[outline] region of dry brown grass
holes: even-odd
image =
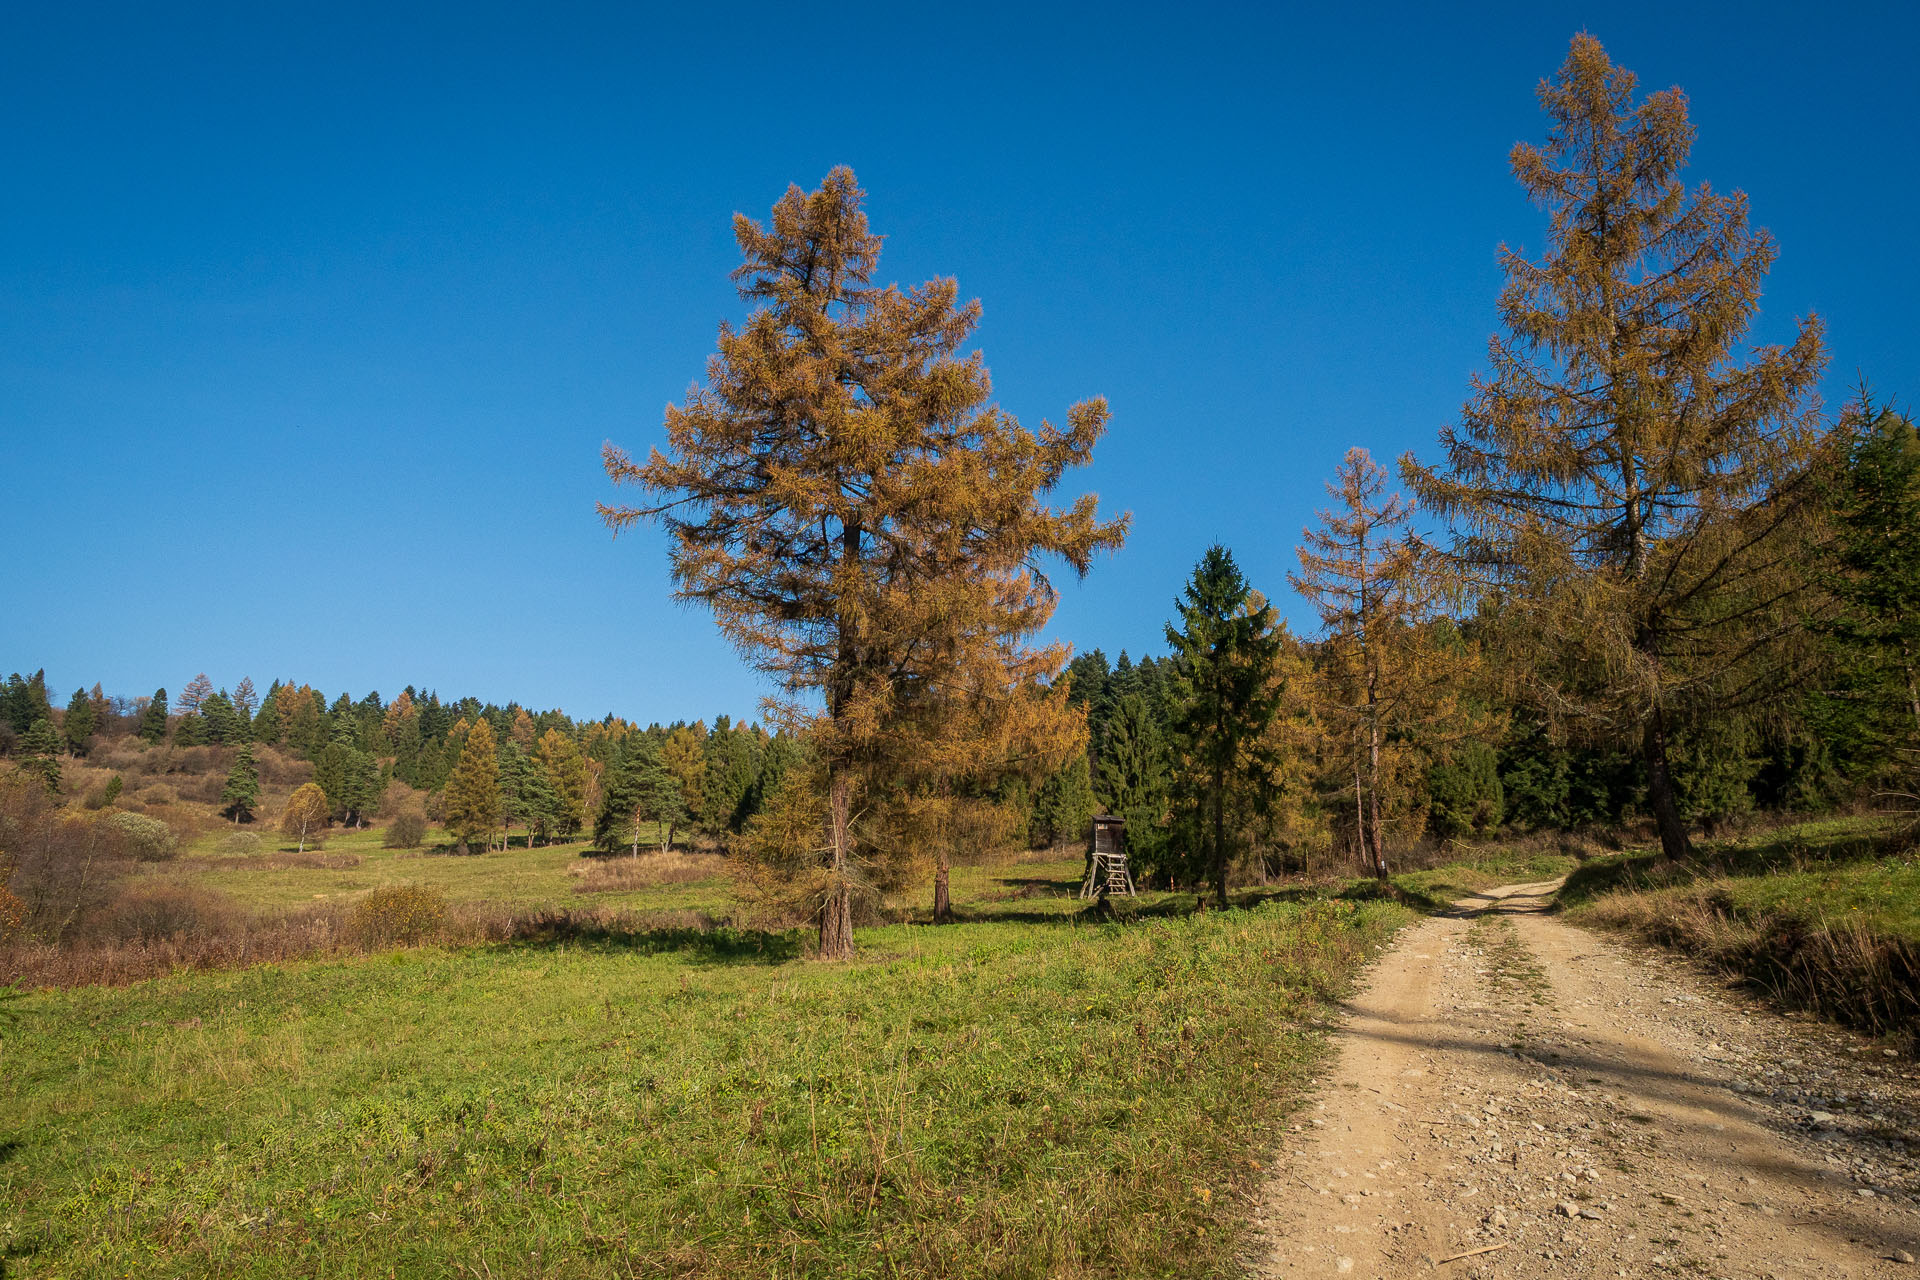
[[[573,892],[583,894],[631,892],[668,885],[699,882],[723,873],[727,862],[723,856],[711,854],[694,854],[676,850],[671,852],[601,858],[570,870],[569,874],[579,878]]]
[[[81,937],[64,946],[23,938],[0,946],[0,986],[15,984],[27,989],[94,985],[121,986],[180,971],[223,969],[380,952],[408,945],[466,946],[611,941],[642,949],[657,944],[676,945],[691,934],[713,934],[720,924],[703,912],[684,910],[639,912],[627,910],[509,910],[478,903],[450,905],[436,918],[428,904],[392,915],[404,928],[385,930],[354,904],[320,904],[282,915],[247,918],[224,910],[217,894],[191,907],[178,904],[165,918],[157,904],[142,918],[136,937]]]
[[[1920,1049],[1920,954],[1909,940],[1877,931],[1861,919],[1812,919],[1791,911],[1771,911],[1755,917],[1735,910],[1724,888],[1706,880],[1679,890],[1620,889],[1595,898],[1580,918],[1676,949],[1724,973],[1750,980],[1767,990],[1777,1000],[1876,1035],[1895,1035]]]

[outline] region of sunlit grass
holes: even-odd
[[[1310,1023],[1405,911],[1387,902],[1306,901],[1156,918],[1181,903],[1158,897],[1133,924],[1081,922],[1077,859],[955,871],[955,898],[973,922],[943,927],[907,923],[861,931],[861,959],[841,966],[800,960],[803,935],[692,935],[661,951],[607,943],[407,950],[371,957],[174,976],[131,986],[36,993],[13,1000],[4,1039],[6,1156],[0,1163],[0,1251],[18,1276],[718,1275],[1213,1275],[1230,1268],[1245,1239],[1245,1202],[1285,1104],[1315,1050]]]

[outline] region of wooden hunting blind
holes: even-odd
[[[1122,894],[1129,897],[1137,896],[1130,873],[1125,848],[1125,821],[1109,814],[1093,817],[1090,839],[1091,848],[1087,876],[1080,894],[1080,898],[1091,898],[1101,895]]]

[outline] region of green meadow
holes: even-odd
[[[1246,1201],[1319,1046],[1315,1025],[1361,963],[1409,912],[1393,903],[1307,895],[1194,914],[1191,898],[1147,895],[1124,920],[1095,923],[1080,910],[1077,860],[959,869],[960,925],[893,924],[861,931],[859,959],[842,965],[804,961],[805,934],[634,928],[563,943],[414,948],[342,959],[177,974],[132,985],[18,993],[4,1003],[5,1131],[0,1137],[0,1252],[7,1276],[1198,1276],[1228,1273],[1246,1245]],[[191,873],[242,878],[259,904],[437,875],[449,896],[491,866],[530,904],[571,899],[566,850],[496,853],[470,859],[385,857],[369,849],[356,869]],[[718,881],[667,886],[667,896],[725,898]]]

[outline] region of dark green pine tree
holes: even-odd
[[[528,848],[532,847],[534,823],[529,808],[529,787],[536,770],[519,745],[509,737],[502,737],[497,748],[500,809],[503,826],[503,849],[511,843],[513,825],[517,822],[526,823]]]
[[[1249,585],[1228,550],[1216,544],[1206,552],[1176,605],[1179,624],[1165,627],[1173,664],[1171,692],[1177,710],[1171,731],[1184,765],[1175,778],[1175,790],[1188,812],[1198,861],[1211,879],[1218,906],[1227,907],[1227,874],[1231,852],[1225,818],[1229,790],[1239,782],[1244,762],[1279,708],[1279,690],[1273,674],[1282,643],[1273,609]]]
[[[9,677],[4,690],[0,692],[0,719],[16,733],[25,734],[39,718],[51,719],[52,711],[47,694],[43,669],[30,677],[22,677],[17,671]]]
[[[250,735],[253,741],[264,744],[278,744],[284,728],[277,698],[282,684],[276,679],[271,684],[258,709],[253,715],[250,726]]]
[[[32,724],[22,739],[20,744],[24,768],[42,778],[50,794],[58,795],[61,783],[60,757],[63,753],[63,745],[50,720],[44,716]]]
[[[595,816],[593,836],[595,847],[607,852],[616,852],[625,847],[638,856],[641,827],[647,823],[678,824],[686,819],[684,800],[679,786],[662,761],[659,745],[650,734],[630,734],[622,743],[603,774],[601,801]]]
[[[208,741],[207,726],[205,719],[197,713],[188,713],[178,718],[173,727],[172,741],[175,746],[188,747],[205,745]]]
[[[62,733],[72,754],[77,757],[86,755],[97,726],[94,704],[85,689],[76,689],[69,702],[62,726]]]
[[[243,742],[229,772],[221,798],[222,814],[237,824],[253,822],[260,792],[260,782],[252,745]]]
[[[158,744],[167,737],[167,709],[169,704],[168,691],[163,687],[156,690],[152,699],[140,714],[137,730],[138,736],[150,744]]]
[[[1101,808],[1125,821],[1125,841],[1131,863],[1143,874],[1162,869],[1171,782],[1170,765],[1164,735],[1151,714],[1145,698],[1137,690],[1119,698],[1109,719],[1093,787]]]
[[[1883,784],[1913,771],[1915,746],[1920,746],[1920,642],[1920,440],[1909,418],[1886,407],[1875,408],[1864,391],[1842,420],[1849,435],[1847,463],[1832,500],[1834,534],[1826,582],[1836,608],[1821,630],[1833,673],[1812,707],[1812,715],[1842,768],[1861,782]]]
[[[223,689],[206,697],[201,704],[200,714],[205,723],[207,740],[216,745],[231,745],[243,740],[245,735],[242,721],[235,708],[227,691]]]
[[[1054,847],[1083,843],[1088,839],[1097,804],[1092,785],[1088,756],[1083,752],[1076,755],[1043,782],[1036,792],[1032,804],[1032,838],[1039,844]]]
[[[378,761],[370,754],[353,745],[352,724],[343,720],[335,737],[314,758],[314,778],[331,802],[333,818],[350,827],[363,825],[379,801],[380,783]]]

